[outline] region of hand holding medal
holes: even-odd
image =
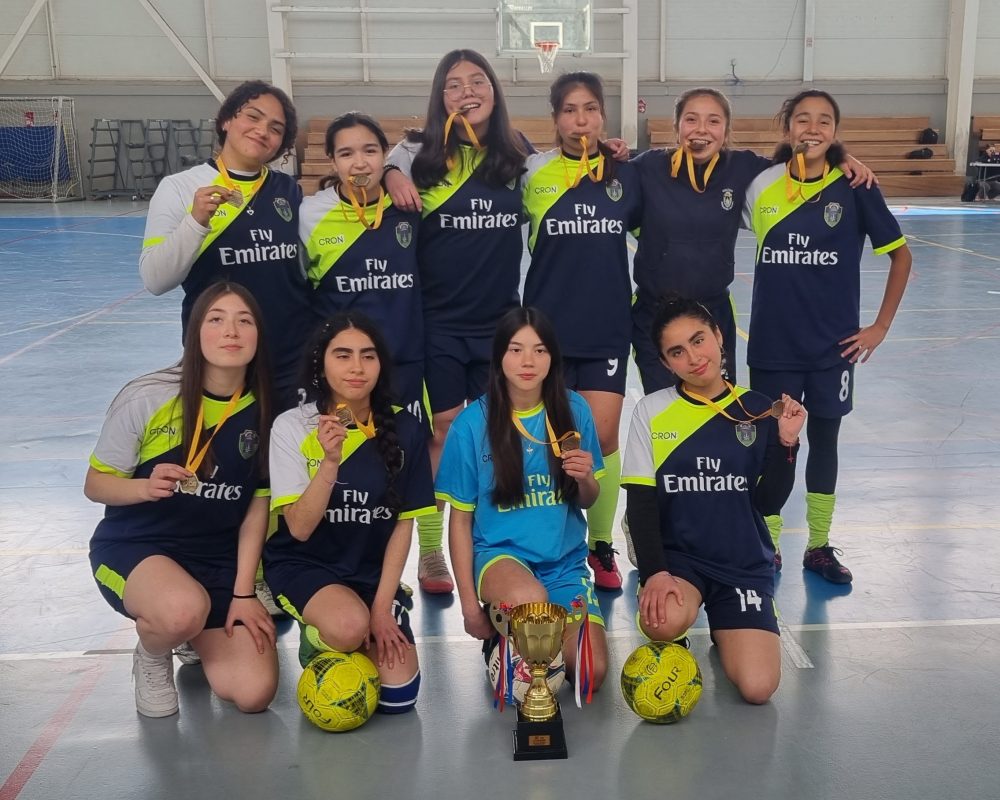
[[[575,480],[580,481],[593,475],[593,455],[588,451],[581,449],[581,437],[577,432],[571,431],[560,440],[562,465],[565,472]]]
[[[342,457],[342,447],[347,435],[346,424],[338,413],[333,415],[319,414],[317,429],[317,438],[324,452],[324,460],[339,465]]]
[[[787,394],[783,394],[781,398],[772,405],[772,413],[777,419],[779,439],[784,446],[793,446],[797,443],[800,432],[805,422],[807,415],[805,408],[797,401],[793,399]]]
[[[145,489],[142,493],[142,500],[153,502],[173,496],[177,490],[178,484],[193,477],[189,471],[176,464],[161,463],[154,466],[146,483]]]

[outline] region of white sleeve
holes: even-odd
[[[272,426],[269,451],[269,466],[272,510],[296,502],[308,486],[310,481],[307,460],[301,449],[301,445],[307,433],[299,421],[301,410],[293,409],[280,415]]]
[[[653,462],[652,443],[650,432],[650,422],[647,403],[645,398],[637,404],[632,415],[622,466],[621,484],[655,485],[656,474]]]
[[[387,163],[397,166],[407,178],[412,178],[411,172],[413,160],[421,148],[420,144],[409,142],[405,139],[397,144],[391,151],[386,159]]]
[[[193,192],[189,197],[184,195],[188,190],[184,183],[167,178],[160,183],[150,201],[140,261],[140,275],[146,289],[156,296],[178,287],[187,276],[198,254],[199,249],[212,228],[201,226],[191,215],[188,210],[193,201]]]
[[[90,458],[90,465],[98,471],[130,478],[138,467],[141,448],[150,419],[157,409],[176,396],[179,384],[166,380],[154,381],[155,376],[145,376],[123,388],[110,405],[97,442]]]

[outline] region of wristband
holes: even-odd
[[[235,592],[232,596],[233,599],[256,599],[256,594],[235,594]]]
[[[401,167],[395,164],[390,163],[386,163],[383,167],[383,178],[387,172],[392,171],[398,171],[402,172]]]

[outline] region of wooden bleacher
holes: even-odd
[[[841,139],[853,156],[865,162],[878,176],[882,193],[886,196],[960,196],[964,185],[964,177],[955,174],[955,162],[948,154],[947,145],[921,145],[918,140],[921,132],[930,126],[928,117],[922,116],[902,117],[856,117],[843,119],[838,130]],[[767,117],[747,117],[733,119],[733,147],[749,149],[769,157],[782,137],[774,119]],[[671,146],[676,142],[671,119],[651,119],[647,121],[651,147]],[[907,153],[927,146],[934,153],[930,159],[907,159]],[[987,119],[996,120],[996,127],[1000,129],[1000,117]]]
[[[977,115],[973,117],[972,131],[979,137],[979,147],[980,153],[986,150],[989,145],[1000,145],[1000,116],[985,116]]]
[[[325,132],[332,118],[311,118],[308,125],[301,166],[301,177],[299,181],[305,195],[314,194],[317,190],[320,179],[330,173],[330,161],[325,152]],[[551,149],[554,145],[554,125],[551,117],[511,117],[511,123],[515,129],[521,131],[530,142],[540,151]],[[376,118],[385,132],[391,148],[403,139],[405,130],[412,128],[422,128],[424,117],[411,117],[382,117]]]

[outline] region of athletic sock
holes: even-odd
[[[807,550],[828,545],[835,503],[835,495],[806,492],[806,516],[809,532]]]
[[[444,511],[436,511],[434,513],[417,517],[417,530],[419,549],[419,553],[422,557],[428,553],[443,550]]]
[[[612,543],[612,530],[619,497],[621,473],[621,460],[620,449],[603,457],[605,473],[597,480],[601,491],[596,501],[587,511],[588,533],[588,546],[592,551],[598,541]]]
[[[777,552],[780,548],[779,541],[783,526],[783,517],[779,514],[764,516],[763,519],[769,531],[774,547]]]

